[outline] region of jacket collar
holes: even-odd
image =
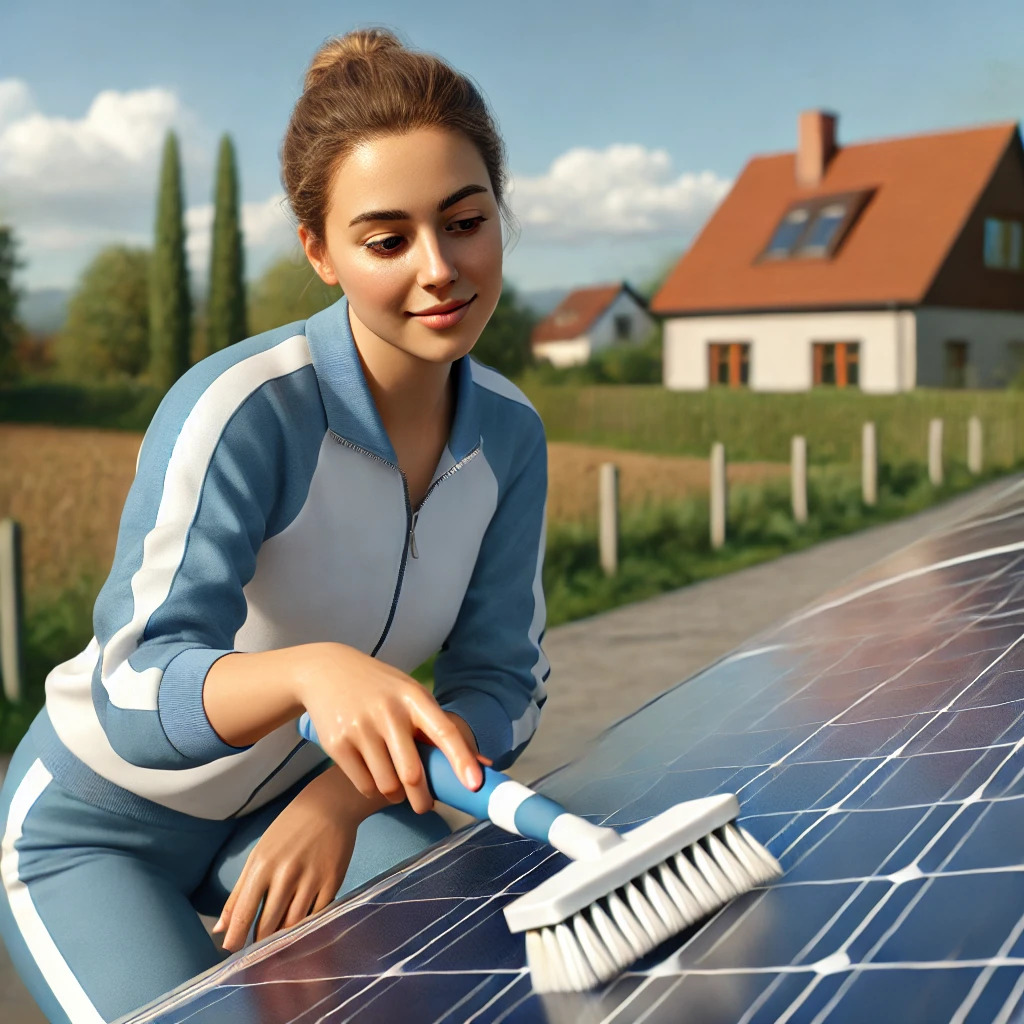
[[[305,332],[325,409],[329,428],[342,438],[397,466],[397,458],[368,387],[351,330],[347,297],[342,296],[336,303],[306,320]],[[451,364],[455,382],[455,410],[448,446],[455,463],[459,462],[480,444],[481,438],[471,359],[465,355]]]

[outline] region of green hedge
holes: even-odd
[[[723,441],[728,459],[789,461],[791,436],[802,434],[807,438],[809,460],[816,464],[859,461],[862,423],[875,421],[880,459],[891,463],[926,462],[929,419],[940,416],[944,421],[946,458],[966,462],[966,424],[972,414],[980,417],[984,427],[985,462],[1007,468],[1024,456],[1024,393],[1016,391],[966,391],[920,390],[894,395],[868,395],[854,391],[820,390],[790,394],[774,394],[724,389],[695,392],[677,392],[647,385],[546,386],[527,381],[526,392],[545,422],[549,440],[670,454],[708,456],[713,442]]]
[[[1024,458],[1024,391],[951,391],[922,389],[897,395],[867,395],[854,391],[820,390],[791,394],[772,394],[724,389],[695,392],[671,392],[658,385],[543,385],[535,375],[523,379],[524,388],[544,420],[549,439],[659,453],[707,456],[714,441],[723,441],[729,460],[788,461],[791,436],[802,433],[808,440],[808,459],[815,465],[859,460],[861,427],[867,419],[876,422],[880,460],[895,464],[926,461],[928,421],[935,416],[944,419],[946,458],[966,462],[966,424],[970,415],[979,415],[985,428],[985,464],[1007,468]],[[0,421],[107,427],[144,432],[161,398],[158,391],[138,385],[80,386],[72,384],[34,383],[0,389]]]

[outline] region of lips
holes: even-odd
[[[467,306],[476,297],[475,295],[469,299],[459,303],[449,304],[423,312],[414,312],[409,315],[415,316],[438,316],[450,313]]]

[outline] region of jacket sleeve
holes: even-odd
[[[546,610],[542,584],[547,486],[547,450],[543,429],[537,419],[525,458],[504,490],[483,539],[473,574],[454,626],[436,660],[434,693],[442,707],[460,715],[471,727],[481,752],[492,759],[497,769],[509,766],[529,742],[536,728],[545,698],[549,666],[542,647]]]
[[[135,479],[124,507],[113,566],[95,604],[94,625],[99,652],[92,678],[92,699],[109,742],[119,755],[137,766],[187,769],[239,751],[219,738],[205,714],[202,695],[206,674],[215,661],[234,650],[234,637],[248,614],[243,588],[255,573],[256,557],[280,494],[283,434],[270,385],[226,402],[211,386],[197,402],[182,401],[188,385],[174,386],[159,409],[142,445]]]

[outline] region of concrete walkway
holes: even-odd
[[[509,773],[520,781],[530,782],[580,755],[594,737],[668,688],[689,677],[776,622],[796,612],[859,571],[921,538],[967,516],[973,508],[986,504],[1022,477],[1014,477],[992,483],[914,516],[820,544],[810,549],[596,616],[549,630],[544,646],[552,665],[548,699],[537,735]],[[4,949],[0,945],[0,1020],[6,1024],[46,1024],[13,971]],[[457,814],[446,815],[454,826],[468,820]],[[0,760],[0,776],[7,764]]]

